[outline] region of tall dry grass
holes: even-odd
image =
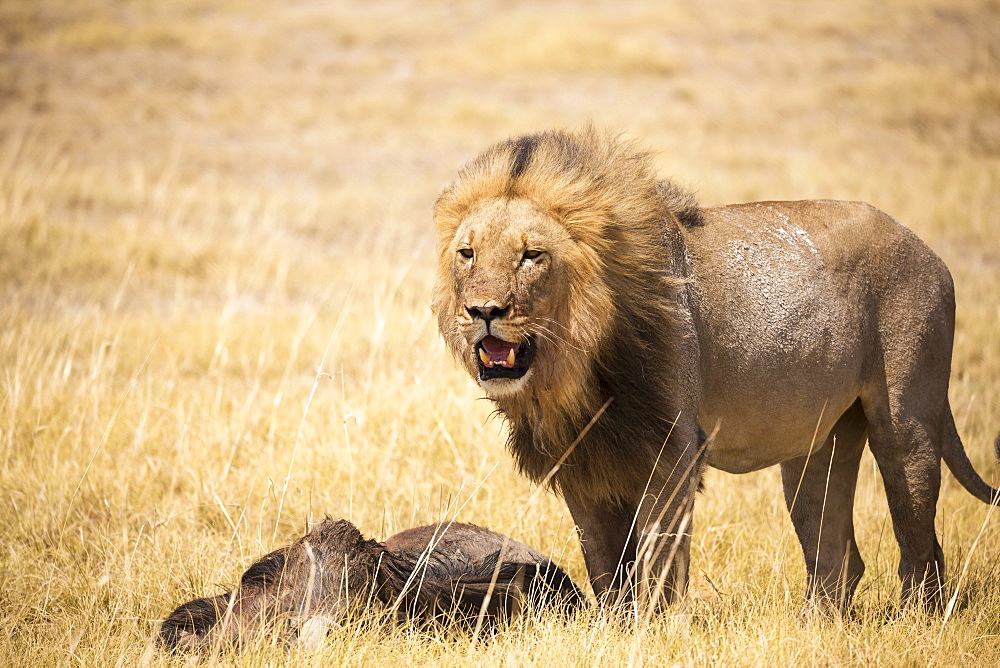
[[[489,526],[551,553],[581,582],[586,578],[571,520],[560,500],[519,479],[503,449],[503,427],[439,344],[428,307],[432,271],[429,206],[454,170],[488,144],[511,133],[594,122],[628,131],[656,150],[662,173],[697,189],[704,204],[764,198],[830,197],[866,200],[896,216],[928,241],[954,270],[959,304],[952,397],[962,435],[978,470],[998,482],[989,444],[1000,425],[1000,38],[1000,6],[990,1],[619,3],[290,2],[173,0],[72,2],[8,0],[0,4],[0,594],[0,664],[11,665],[173,663],[150,645],[158,620],[183,599],[218,591],[259,554],[294,538],[324,514],[349,517],[369,536],[452,517]],[[863,465],[855,515],[868,570],[848,619],[799,617],[805,571],[773,470],[738,477],[711,471],[697,507],[692,590],[683,615],[636,626],[587,614],[569,622],[524,619],[480,644],[446,630],[339,628],[318,653],[287,653],[265,644],[217,661],[253,664],[404,663],[983,664],[1000,656],[999,521],[946,475],[937,524],[950,566],[956,606],[945,620],[897,610],[896,549],[877,472],[869,457]]]

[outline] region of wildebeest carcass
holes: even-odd
[[[568,612],[583,605],[585,598],[566,573],[543,554],[501,534],[471,524],[445,523],[409,529],[381,542],[365,539],[352,522],[327,518],[302,538],[257,560],[243,575],[237,588],[218,596],[195,599],[176,608],[161,625],[158,641],[168,649],[197,650],[216,644],[235,645],[269,633],[289,644],[316,644],[352,611],[377,606],[401,619],[430,620],[438,617],[472,623],[481,615],[490,623],[516,616],[526,604],[532,610],[555,609]]]

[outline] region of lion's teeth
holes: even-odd
[[[479,356],[483,364],[488,367],[493,367],[489,356],[483,348],[479,348]]]
[[[513,348],[508,351],[506,362],[506,366],[511,367],[515,364],[515,353]]]

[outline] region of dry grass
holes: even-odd
[[[581,582],[585,574],[571,521],[561,502],[520,480],[503,450],[502,426],[440,345],[428,309],[432,273],[429,206],[453,171],[488,143],[515,132],[588,122],[621,128],[658,150],[662,172],[698,189],[705,204],[762,198],[832,197],[867,200],[901,219],[931,244],[954,269],[959,303],[952,395],[962,434],[978,470],[998,481],[989,445],[1000,424],[1000,6],[994,1],[619,3],[292,2],[164,0],[75,2],[8,0],[0,4],[0,558],[0,665],[172,663],[149,645],[159,619],[183,599],[216,591],[256,556],[299,535],[311,518],[345,515],[374,537],[447,516],[480,523],[551,552]],[[569,623],[524,620],[482,644],[441,631],[341,629],[317,654],[288,654],[264,645],[223,663],[374,663],[984,664],[1000,655],[999,522],[946,476],[938,523],[958,598],[948,622],[896,611],[895,546],[877,473],[869,457],[859,486],[857,521],[868,569],[852,617],[841,621],[798,617],[805,573],[773,470],[738,477],[712,472],[699,502],[688,615],[637,628],[586,615]]]

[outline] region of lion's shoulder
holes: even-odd
[[[671,181],[662,180],[657,182],[657,193],[662,199],[666,207],[678,220],[684,227],[697,227],[705,224],[701,209],[694,194]]]

